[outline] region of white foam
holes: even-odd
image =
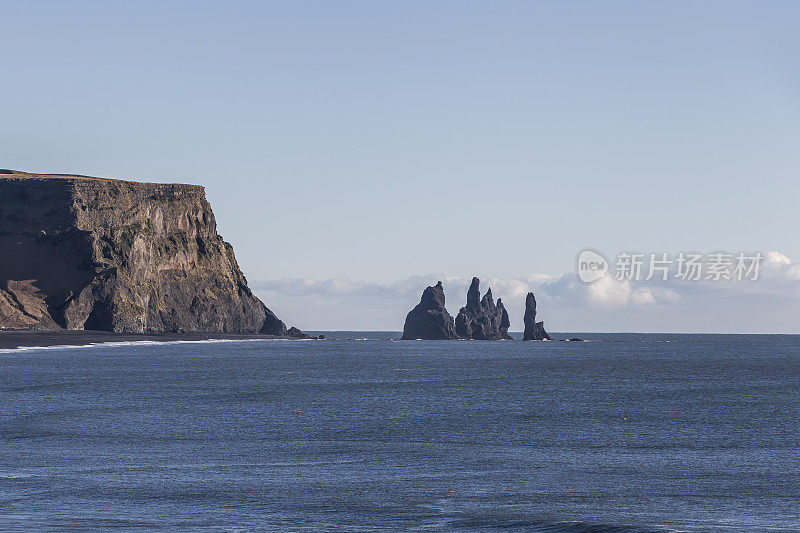
[[[115,341],[101,342],[77,345],[28,346],[21,346],[16,348],[0,349],[0,354],[8,354],[20,352],[74,349],[120,347],[146,346],[178,344],[202,344],[225,343],[241,343],[264,342],[287,341],[294,341],[300,339],[271,338],[267,339],[261,338],[253,338],[251,339],[211,339],[189,340],[174,340],[156,341],[152,340],[130,341]]]

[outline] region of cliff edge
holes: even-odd
[[[59,330],[99,330],[132,333],[163,332],[195,332],[287,334],[287,326],[251,292],[235,258],[232,247],[218,235],[214,215],[201,186],[178,184],[142,183],[74,175],[45,175],[0,169],[0,327],[11,329]]]

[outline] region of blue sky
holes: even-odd
[[[0,2],[3,36],[0,60],[6,78],[0,86],[4,127],[0,133],[0,167],[205,185],[223,236],[233,244],[248,279],[268,285],[283,280],[340,280],[384,288],[416,276],[515,279],[538,275],[557,276],[573,270],[576,253],[589,246],[611,255],[624,250],[678,252],[683,250],[778,251],[789,259],[800,259],[798,210],[800,158],[800,2],[83,2]],[[327,327],[322,318],[304,325],[307,301],[275,308],[306,327]],[[343,313],[357,329],[364,307]],[[373,327],[388,327],[397,319],[393,315]],[[619,330],[631,321],[619,314]]]

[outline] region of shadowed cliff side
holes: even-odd
[[[429,286],[424,290],[419,304],[408,313],[404,326],[402,340],[409,340],[422,339],[429,340],[445,340],[457,338],[454,327],[454,320],[445,307],[445,297],[441,280],[434,286]]]
[[[232,247],[217,234],[215,218],[202,187],[193,185],[141,183],[80,176],[31,174],[5,170],[0,173],[0,249],[4,255],[0,265],[0,326],[5,328],[95,330],[122,332],[197,332],[287,334],[287,327],[251,292],[235,258]]]

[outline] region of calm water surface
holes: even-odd
[[[398,334],[332,334],[333,340],[190,343],[7,351],[0,353],[0,530],[56,528],[78,530],[118,528],[175,530],[506,531],[800,531],[800,336],[586,335],[587,343],[459,342],[398,342]]]

